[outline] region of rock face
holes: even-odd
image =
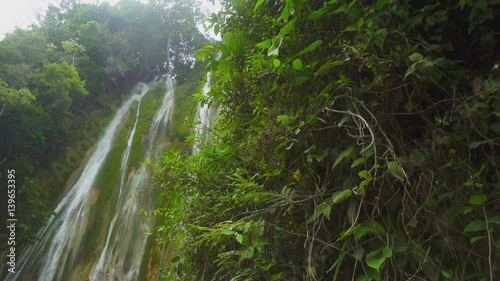
[[[90,191],[90,204],[94,205],[96,202],[99,196],[100,190],[97,186],[92,186],[91,190]]]
[[[130,172],[128,174],[127,179],[130,180],[133,178],[136,173],[137,170],[135,166],[133,166],[130,168]]]

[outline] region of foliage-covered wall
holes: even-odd
[[[162,278],[169,280],[491,280],[500,275],[499,235],[500,225],[500,133],[499,2],[491,0],[436,1],[341,1],[272,0],[244,1],[224,1],[225,10],[211,17],[213,29],[224,38],[220,43],[205,45],[197,55],[210,68],[214,81],[208,102],[221,108],[218,124],[213,130],[211,142],[194,155],[189,152],[174,151],[164,156],[156,175],[164,182],[165,207],[156,211],[165,220],[156,234],[178,252]]]

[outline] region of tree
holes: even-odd
[[[72,66],[75,66],[80,58],[86,56],[85,53],[86,52],[85,47],[77,42],[73,39],[72,39],[65,41],[61,42],[62,46],[64,50],[67,55],[68,59]]]
[[[30,92],[27,88],[22,88],[18,90],[9,87],[7,83],[0,78],[0,116],[2,115],[5,109],[9,105],[26,104],[30,104],[35,98]]]
[[[45,65],[44,72],[38,75],[34,79],[34,91],[37,97],[38,104],[46,111],[50,114],[52,126],[54,129],[53,141],[52,145],[54,147],[64,141],[64,138],[71,132],[68,132],[71,124],[70,118],[72,114],[71,110],[74,109],[74,105],[80,102],[88,93],[85,87],[85,81],[81,80],[76,68],[70,65],[66,61],[59,64],[49,64]]]
[[[200,18],[194,4],[189,1],[151,1],[146,5],[134,0],[122,0],[117,5],[114,13],[126,22],[124,30],[127,40],[127,54],[126,61],[134,71],[140,71],[144,69],[158,70],[165,72],[172,70],[167,68],[168,64],[176,69],[184,66],[191,67],[194,62],[193,52],[200,47],[206,41],[197,28],[196,25]]]

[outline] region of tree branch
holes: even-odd
[[[2,115],[7,104],[7,102],[5,102],[0,112],[0,117]]]

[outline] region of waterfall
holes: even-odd
[[[131,149],[133,140],[139,119],[140,113],[140,108],[141,102],[140,100],[137,108],[136,117],[132,131],[127,142],[127,146],[124,154],[122,158],[120,174],[121,174],[119,191],[118,198],[118,203],[115,209],[115,215],[112,220],[109,228],[104,248],[102,251],[97,264],[91,276],[91,280],[96,280],[102,275],[101,273],[104,267],[104,259],[106,258],[106,254],[110,245],[112,231],[115,227],[117,219],[116,212],[117,214],[117,208],[122,205],[122,199],[123,201],[122,193],[125,182],[130,154]]]
[[[144,234],[151,226],[151,222],[146,222],[142,220],[137,215],[140,206],[145,207],[149,207],[148,212],[151,211],[151,202],[150,197],[144,196],[133,196],[137,191],[146,189],[149,185],[148,167],[144,162],[151,159],[150,158],[158,146],[157,141],[158,132],[165,129],[173,108],[173,94],[174,88],[172,79],[167,79],[167,83],[166,92],[160,107],[153,119],[148,138],[148,144],[143,163],[130,180],[119,189],[125,192],[119,196],[117,205],[112,222],[108,230],[108,237],[104,248],[101,253],[99,260],[92,273],[90,280],[135,280],[137,276],[144,252],[146,244],[146,240]],[[113,234],[112,249],[109,248],[110,239]],[[127,171],[122,168],[122,178]],[[116,220],[120,221],[120,225],[116,227]],[[127,162],[125,157],[123,162],[127,167]],[[129,144],[134,136],[130,135]],[[122,267],[129,267],[125,272]],[[124,260],[128,256],[128,261]]]
[[[200,145],[201,145],[209,139],[209,134],[216,116],[218,113],[218,109],[211,107],[207,104],[199,103],[197,109],[194,121],[195,121],[195,125],[193,131],[193,133],[196,137],[193,147],[193,153],[197,153],[199,150]],[[211,89],[210,86],[211,81],[210,72],[207,72],[207,80],[203,87],[202,94],[206,96]]]
[[[174,82],[169,78],[156,79],[148,85],[140,83],[133,89],[130,97],[118,109],[82,170],[78,179],[59,202],[52,215],[37,235],[40,239],[35,243],[26,247],[16,266],[16,273],[7,275],[5,281],[30,280],[48,281],[59,280],[136,280],[146,247],[146,233],[153,223],[137,213],[142,209],[150,213],[153,208],[149,190],[149,170],[146,164],[141,164],[133,176],[128,174],[129,159],[133,148],[133,141],[140,118],[141,101],[155,84],[165,81],[167,87],[162,100],[151,123],[143,163],[160,153],[159,135],[166,130],[173,106]],[[112,192],[105,208],[111,209],[112,218],[109,224],[99,225],[99,229],[91,229],[89,221],[100,221],[100,209],[94,210],[95,197],[100,195],[99,190],[94,183],[103,167],[108,155],[115,145],[117,133],[123,131],[122,125],[132,106],[136,102],[138,103],[134,125],[129,135],[121,158],[119,187],[110,187]],[[105,233],[94,248],[88,248],[89,237],[98,233]],[[82,256],[87,256],[82,266]]]

